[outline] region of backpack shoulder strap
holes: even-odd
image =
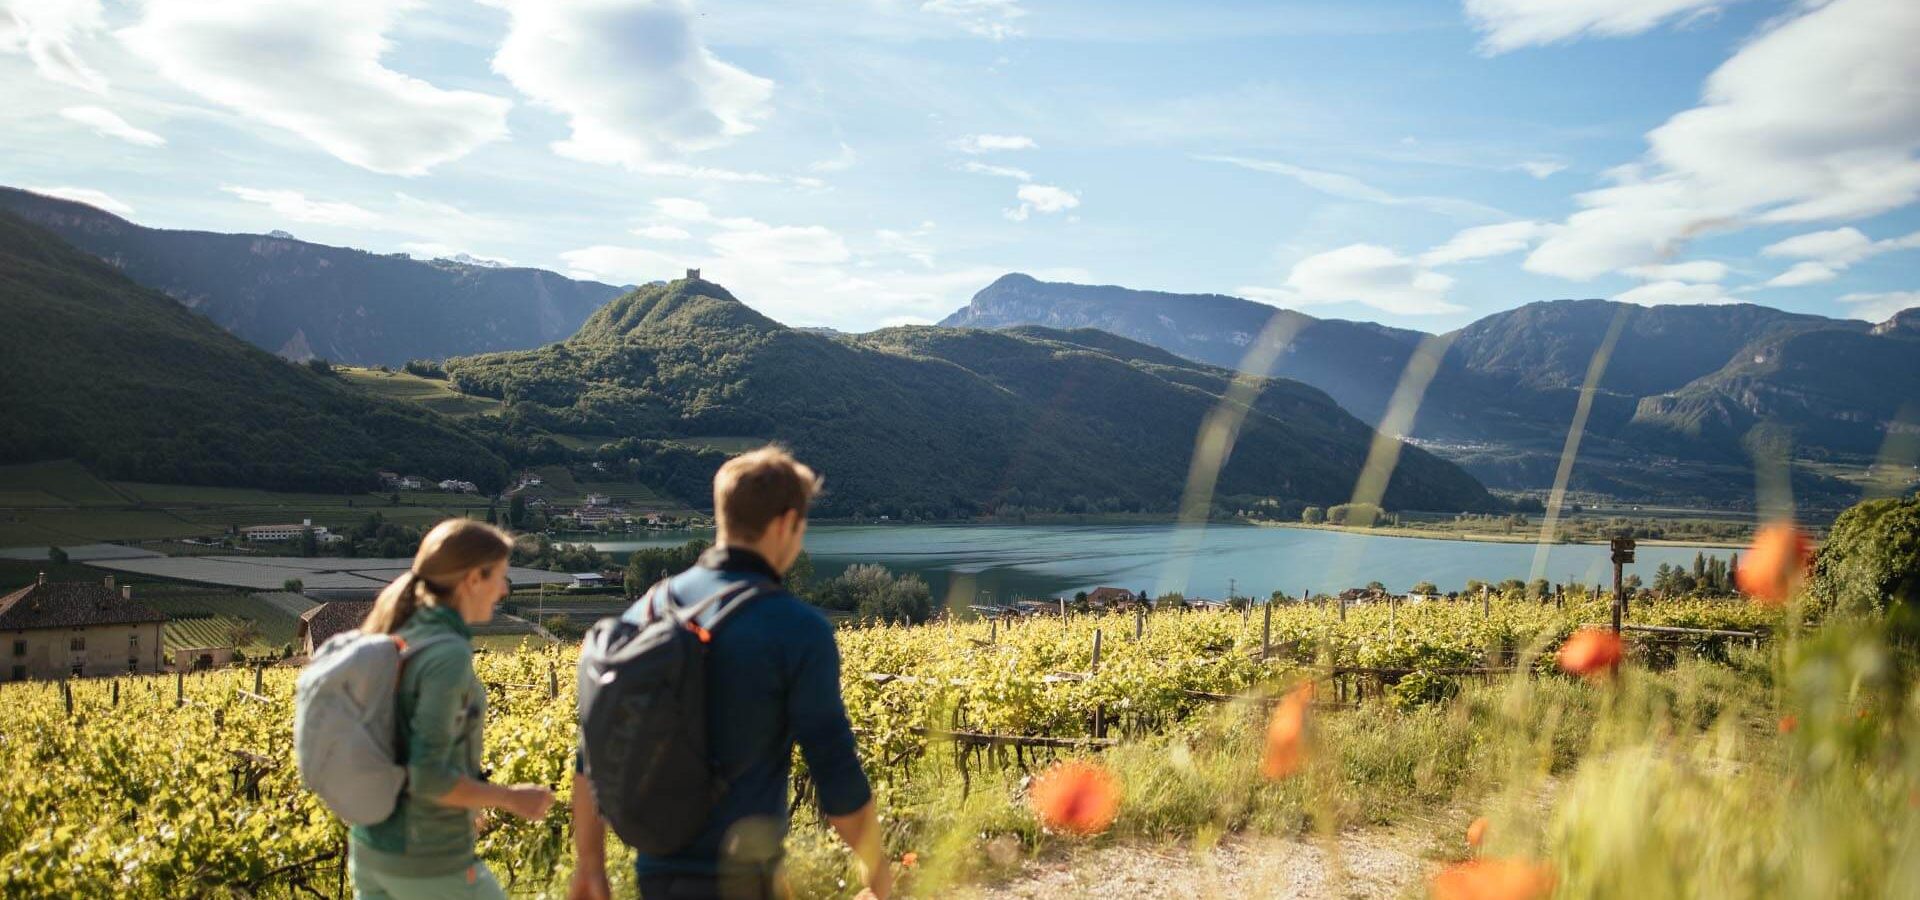
[[[722,622],[735,611],[751,602],[774,592],[774,586],[769,582],[757,578],[730,586],[717,595],[715,607],[705,626],[710,630],[717,629]]]

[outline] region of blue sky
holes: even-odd
[[[783,322],[854,329],[939,319],[1000,274],[1243,296],[1314,313],[1439,331],[1533,299],[1602,296],[1647,303],[1748,301],[1828,315],[1875,319],[1920,302],[1920,5],[1907,0],[1784,2],[1697,0],[1503,0],[1209,4],[952,0],[742,2],[282,0],[266,5],[192,1],[0,0],[0,182],[90,200],[152,226],[229,231],[286,230],[309,240],[425,256],[463,253],[623,283],[673,276],[691,265]]]

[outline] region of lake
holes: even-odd
[[[1016,597],[1055,596],[1107,584],[1156,596],[1174,590],[1190,596],[1225,598],[1230,587],[1242,596],[1267,597],[1273,590],[1331,592],[1377,580],[1399,593],[1426,579],[1444,591],[1460,589],[1470,579],[1489,581],[1534,577],[1535,545],[1396,537],[1321,530],[1239,525],[1186,526],[1163,524],[1119,526],[922,525],[812,526],[806,543],[820,577],[832,577],[854,563],[875,563],[920,574],[947,603],[1005,601]],[[1600,545],[1551,545],[1538,576],[1565,583],[1610,583],[1609,549]],[[1690,566],[1698,547],[1642,546],[1628,571],[1649,582],[1660,562]],[[662,538],[593,541],[593,545],[622,557],[636,549],[677,545],[705,535],[682,533]],[[1707,549],[1708,555],[1728,555],[1726,549]]]

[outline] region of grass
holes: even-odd
[[[1920,696],[1908,682],[1912,654],[1889,647],[1875,622],[1835,621],[1760,650],[1733,649],[1722,662],[1688,657],[1661,671],[1631,663],[1610,680],[1582,681],[1558,675],[1516,676],[1502,683],[1468,686],[1452,701],[1404,709],[1374,702],[1357,709],[1322,706],[1310,716],[1305,769],[1277,782],[1260,775],[1266,705],[1246,699],[1148,738],[1121,744],[1098,757],[1124,788],[1119,816],[1101,837],[1081,838],[1045,830],[1025,806],[1026,770],[1038,771],[1056,757],[974,754],[971,774],[963,779],[945,747],[906,763],[876,779],[893,856],[912,849],[921,859],[912,896],[941,896],[959,886],[1013,876],[1022,860],[1090,844],[1178,842],[1202,851],[1227,833],[1325,836],[1377,825],[1426,825],[1437,835],[1427,853],[1442,867],[1478,856],[1547,866],[1555,875],[1558,897],[1910,897],[1920,870]],[[844,896],[850,879],[846,853],[819,821],[803,815],[789,841],[791,877],[800,896]],[[1464,842],[1469,820],[1489,818],[1487,842],[1476,852]]]
[[[417,404],[438,413],[458,418],[486,415],[498,415],[505,405],[501,401],[462,394],[454,390],[447,381],[422,377],[403,371],[382,371],[375,369],[344,366],[335,366],[336,373],[353,386],[381,398]]]
[[[0,467],[0,546],[67,545],[100,541],[146,541],[223,536],[235,527],[312,519],[316,525],[339,529],[358,524],[376,510],[389,521],[427,526],[447,517],[479,516],[488,505],[487,497],[433,492],[401,492],[401,505],[391,505],[390,494],[334,494],[278,492],[247,488],[100,481],[73,462]]]
[[[565,506],[580,505],[588,494],[602,494],[608,496],[614,505],[630,509],[647,509],[667,511],[680,511],[687,508],[684,504],[643,484],[625,481],[577,479],[566,466],[542,466],[533,471],[542,478],[543,484],[526,488],[522,493],[529,497],[542,497],[553,503]]]
[[[129,499],[104,481],[97,478],[76,461],[61,460],[26,464],[0,466],[0,497],[13,498],[0,502],[0,506],[42,505],[42,501],[51,498],[56,506],[112,506],[127,504]]]

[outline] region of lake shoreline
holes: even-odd
[[[1460,541],[1480,543],[1539,544],[1537,536],[1467,532],[1450,533],[1398,526],[1384,526],[1366,527],[1346,525],[1272,521],[1250,521],[1243,523],[1260,527],[1288,528],[1433,540]],[[1638,546],[1695,547],[1703,549],[1742,549],[1748,544],[1737,542],[1720,542],[1704,540],[1637,539]],[[1551,546],[1605,546],[1609,542],[1596,540],[1552,541]]]

